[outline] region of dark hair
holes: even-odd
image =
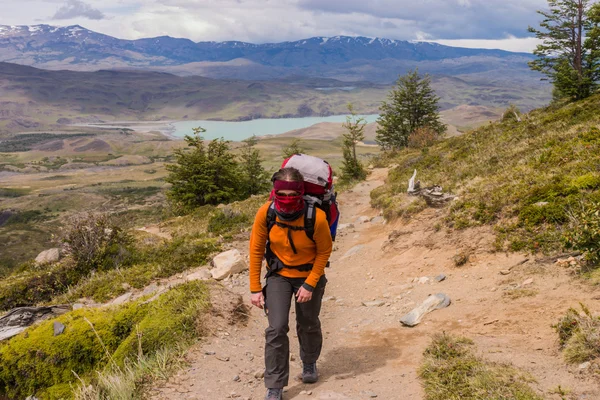
[[[288,167],[287,168],[283,168],[276,172],[272,177],[271,181],[273,182],[278,180],[282,181],[297,182],[303,182],[304,179],[301,173],[296,168]]]

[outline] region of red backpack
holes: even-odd
[[[304,229],[308,237],[313,241],[316,211],[315,207],[319,208],[325,212],[329,223],[332,240],[335,240],[336,233],[339,220],[339,211],[336,199],[333,182],[333,172],[331,166],[325,161],[320,158],[303,154],[296,154],[282,162],[282,168],[295,168],[304,176],[305,195],[305,199],[307,203],[307,208],[305,214]],[[270,205],[267,215],[267,224],[269,232],[276,222],[276,216],[273,204]]]

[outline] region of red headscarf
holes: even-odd
[[[274,200],[275,208],[279,213],[291,215],[303,210],[304,208],[304,201],[303,197],[304,193],[304,182],[293,182],[280,180],[276,180],[273,184],[274,189],[271,194],[271,198]],[[281,190],[293,190],[299,194],[295,196],[281,196],[276,193]]]

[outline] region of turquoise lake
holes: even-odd
[[[282,134],[290,131],[309,127],[322,122],[343,123],[347,120],[345,115],[337,115],[339,116],[319,117],[293,118],[271,119],[259,119],[248,121],[233,122],[225,121],[205,121],[201,120],[176,122],[171,124],[175,130],[169,133],[174,136],[181,137],[193,133],[192,129],[196,127],[201,127],[207,130],[202,136],[206,139],[210,140],[221,137],[228,140],[239,141],[246,139],[253,136],[272,135]],[[364,118],[368,123],[375,122],[379,116],[375,114],[359,116]]]

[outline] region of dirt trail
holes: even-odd
[[[365,223],[356,222],[359,216],[375,217],[378,213],[369,206],[369,192],[382,184],[387,172],[382,169],[373,172],[367,181],[339,197],[343,223],[353,223],[356,227],[343,230],[338,238],[332,258],[322,315],[325,343],[319,366],[321,380],[315,385],[306,385],[293,379],[284,394],[284,399],[366,399],[375,393],[379,399],[423,399],[424,395],[417,373],[425,349],[434,333],[444,331],[473,338],[482,356],[491,360],[512,363],[532,375],[537,382],[531,383],[545,399],[562,398],[549,392],[560,386],[569,390],[571,399],[600,399],[600,385],[589,372],[565,364],[557,348],[556,335],[551,326],[568,308],[582,302],[590,305],[594,312],[600,311],[593,289],[582,284],[554,265],[540,264],[522,254],[492,253],[493,234],[488,227],[450,233],[439,228],[443,212],[429,209],[407,222],[384,223],[378,219]],[[218,331],[214,336],[192,350],[189,355],[190,365],[160,387],[151,390],[153,399],[262,399],[265,391],[262,380],[254,378],[263,368],[264,331],[267,321],[261,310],[253,308],[247,326]],[[451,307],[428,314],[419,326],[411,328],[402,327],[398,319],[431,294],[444,292],[452,298]],[[507,290],[531,278],[534,282],[526,286],[534,296],[511,299],[506,296]],[[301,368],[293,324],[290,331],[292,349],[291,376],[296,376]],[[454,266],[453,257],[462,250],[472,252],[470,262],[461,267]],[[442,273],[448,275],[445,281],[413,282],[416,278],[437,276]],[[381,307],[364,307],[361,302],[377,299],[385,302]],[[382,248],[393,230],[399,232],[398,239]],[[249,301],[248,290],[246,282],[244,287],[233,287]],[[510,268],[512,273],[505,276],[499,272]]]

